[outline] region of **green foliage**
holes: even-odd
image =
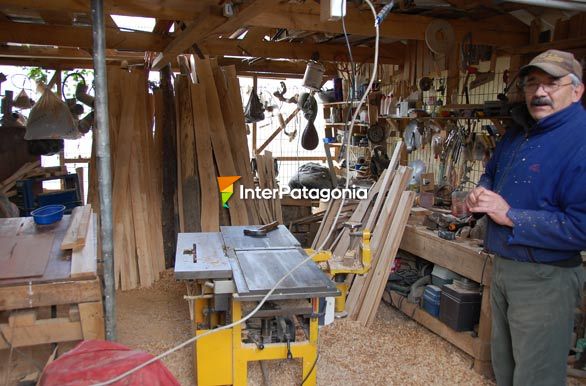
[[[38,83],[42,82],[46,84],[48,80],[48,72],[45,70],[39,67],[29,67],[28,70],[27,74],[26,74],[28,78]],[[24,67],[23,69],[25,70],[28,68]]]

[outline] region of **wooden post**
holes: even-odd
[[[494,379],[491,362],[491,316],[490,293],[490,288],[487,284],[483,289],[480,318],[478,330],[478,341],[476,344],[476,350],[474,362],[474,370],[486,377],[492,379]]]
[[[164,126],[161,131],[163,146],[163,153],[162,158],[164,161],[162,167],[163,184],[162,189],[162,225],[165,260],[165,266],[168,268],[173,266],[176,247],[176,220],[175,209],[177,181],[176,130],[176,123],[173,87],[171,81],[172,72],[170,66],[165,66],[161,71],[161,88],[163,92],[164,103],[163,116],[162,120]]]
[[[253,154],[257,154],[257,126],[256,122],[252,124],[252,152]],[[256,74],[254,77],[253,75],[253,89],[256,89],[258,81]]]
[[[460,71],[460,66],[459,62],[460,58],[459,52],[461,47],[457,44],[452,50],[448,58],[448,74],[446,96],[446,104],[458,104],[459,85]]]

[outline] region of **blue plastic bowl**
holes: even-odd
[[[59,221],[62,219],[64,212],[66,208],[64,205],[48,205],[39,208],[31,212],[31,216],[32,215],[36,224],[43,225],[51,224]]]

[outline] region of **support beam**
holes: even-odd
[[[58,48],[50,47],[28,46],[0,46],[0,58],[31,58],[48,59],[69,60],[73,63],[78,60],[83,61],[91,60],[91,56],[87,51],[75,48],[63,47]],[[133,52],[123,51],[107,50],[106,61],[112,61],[131,60],[144,61],[144,52]]]
[[[199,43],[219,29],[225,30],[236,29],[243,26],[252,18],[258,14],[278,3],[279,0],[251,0],[240,6],[238,13],[234,16],[228,19],[214,12],[216,9],[211,9],[207,12],[202,13],[195,22],[190,25],[175,38],[154,61],[153,66],[153,70],[158,70],[167,64],[174,61],[176,56],[184,52],[194,45]]]
[[[217,4],[217,0],[199,0],[195,1],[173,0],[136,0],[128,1],[106,0],[104,6],[104,12],[107,14],[113,14],[129,16],[139,16],[175,20],[194,20],[196,15],[211,5]],[[89,2],[77,0],[53,0],[49,1],[43,0],[3,0],[0,9],[16,9],[39,10],[66,11],[64,12],[89,13],[90,11]]]
[[[288,77],[293,78],[298,78],[303,76],[306,66],[305,62],[272,61],[268,60],[264,60],[252,64],[248,64],[239,59],[231,58],[219,58],[218,63],[222,66],[235,65],[238,75],[245,76],[252,76],[256,75],[267,78],[284,78]],[[335,67],[326,65],[326,71],[325,76],[331,76],[335,75]]]
[[[505,24],[494,21],[475,21],[449,20],[455,31],[456,38],[459,42],[467,33],[472,32],[472,43],[501,46],[506,44],[518,46],[527,44],[529,40],[528,27],[524,27],[518,24]],[[287,5],[274,9],[260,13],[250,20],[249,25],[270,28],[283,28],[316,32],[337,33],[343,33],[342,26],[340,22],[322,22],[318,13],[298,13],[293,5]],[[391,13],[381,25],[380,30],[381,37],[399,39],[424,40],[426,28],[434,19],[430,17]],[[347,33],[364,36],[372,36],[374,32],[372,16],[370,12],[360,12],[355,9],[349,9],[346,21]]]
[[[567,50],[578,49],[586,47],[586,37],[579,37],[577,38],[565,39],[547,43],[542,43],[524,46],[522,47],[517,47],[509,46],[499,48],[499,52],[512,55],[519,54],[526,54],[539,53],[551,49]]]
[[[274,59],[292,59],[309,60],[314,53],[319,53],[320,61],[341,62],[349,62],[348,51],[344,45],[322,44],[315,44],[280,42],[269,42],[263,41],[249,42],[241,40],[231,39],[210,39],[201,44],[200,47],[205,54],[221,56],[222,55],[260,57]],[[379,62],[382,64],[402,64],[405,49],[402,43],[397,43],[380,48]],[[372,63],[374,59],[374,51],[372,48],[360,47],[354,47],[352,50],[354,60],[358,62],[368,63]]]
[[[77,47],[88,49],[92,49],[92,32],[91,28],[84,27],[64,26],[52,26],[40,24],[21,23],[11,22],[0,22],[0,41],[5,42],[28,44],[49,45],[60,46]],[[169,39],[153,33],[143,32],[122,32],[116,29],[110,28],[106,28],[106,47],[112,49],[119,49],[141,51],[161,51],[168,43]]]

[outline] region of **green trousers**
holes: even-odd
[[[575,308],[581,304],[584,270],[581,266],[576,268],[566,268],[547,265],[512,261],[496,256],[493,267],[491,294],[492,318],[492,335],[491,348],[492,362],[498,386],[539,386],[554,386],[566,384],[566,365],[573,329]]]

